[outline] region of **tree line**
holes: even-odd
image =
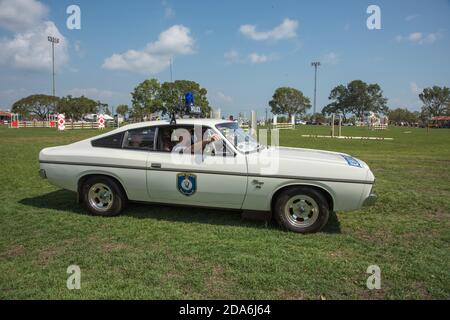
[[[305,119],[320,122],[325,122],[325,117],[334,114],[342,117],[343,121],[346,122],[350,120],[361,119],[366,112],[372,112],[387,115],[392,123],[407,123],[411,124],[421,122],[426,123],[431,117],[438,116],[450,116],[450,89],[447,87],[434,86],[430,88],[426,88],[419,94],[419,98],[423,104],[421,112],[412,112],[407,109],[398,108],[391,111],[387,105],[388,99],[385,97],[381,88],[378,84],[368,84],[361,80],[355,80],[345,85],[339,85],[332,89],[328,98],[331,102],[322,108],[322,112],[307,116],[306,113],[311,107],[310,99],[304,95],[301,91],[295,88],[283,87],[277,89],[269,103],[272,113],[278,115],[288,115],[289,119],[293,114],[299,116]]]
[[[378,84],[368,84],[361,80],[355,80],[345,85],[339,85],[332,89],[328,98],[331,102],[322,108],[322,112],[312,115],[306,115],[311,106],[310,98],[306,96],[299,89],[287,87],[277,88],[268,104],[275,115],[285,115],[289,118],[293,115],[320,122],[324,122],[327,116],[334,114],[341,116],[344,122],[354,119],[360,119],[365,113],[370,111],[387,115],[391,122],[398,123],[404,122],[408,123],[427,122],[431,117],[436,116],[450,115],[450,88],[436,86],[425,88],[419,97],[423,104],[421,112],[412,112],[406,109],[398,108],[390,111],[387,105],[387,100]],[[184,95],[188,92],[192,92],[195,97],[195,105],[201,108],[202,117],[210,115],[211,107],[207,98],[207,90],[194,81],[182,80],[161,83],[155,78],[145,80],[137,85],[131,93],[131,108],[124,104],[116,106],[116,112],[121,115],[126,115],[138,121],[149,119],[155,114],[165,115],[175,111],[184,104]],[[13,104],[11,111],[19,114],[25,118],[31,118],[45,119],[49,114],[64,113],[68,117],[79,121],[85,114],[94,113],[100,113],[111,114],[108,104],[85,97],[74,97],[70,95],[63,97],[57,97],[41,94],[37,94],[20,99]]]
[[[64,113],[67,118],[78,120],[81,119],[85,115],[91,113],[98,113],[111,114],[108,104],[90,99],[84,96],[78,97],[74,97],[70,95],[63,97],[57,97],[41,94],[37,94],[28,96],[17,101],[12,105],[11,112],[19,114],[23,118],[32,118],[42,120],[46,119],[49,115],[57,113]]]
[[[192,92],[195,98],[195,105],[201,109],[201,116],[205,117],[210,115],[211,109],[207,97],[207,90],[201,87],[197,82],[186,80],[177,80],[173,82],[165,82],[161,84],[157,79],[150,79],[144,81],[137,86],[131,94],[132,98],[132,108],[128,110],[131,117],[138,120],[142,120],[150,117],[150,115],[157,113],[164,115],[177,111],[180,107],[184,105],[184,97],[187,92]]]
[[[150,119],[151,115],[157,113],[163,115],[173,112],[184,104],[184,95],[188,92],[193,92],[195,99],[195,105],[199,107],[203,116],[209,116],[211,108],[207,99],[207,90],[194,81],[182,80],[161,83],[156,79],[149,79],[142,82],[136,86],[131,94],[131,108],[124,104],[119,105],[115,108],[117,113],[124,116],[127,114],[132,118],[140,121],[146,119]],[[70,95],[63,97],[54,97],[49,95],[39,94],[35,94],[21,99],[15,102],[11,107],[11,111],[18,114],[24,118],[33,118],[41,120],[46,119],[49,114],[64,113],[66,117],[76,120],[80,120],[85,115],[91,113],[100,113],[111,114],[108,104],[88,98],[84,96],[78,97],[74,97]]]

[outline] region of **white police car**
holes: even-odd
[[[68,145],[43,149],[39,156],[41,176],[47,178],[54,185],[77,192],[79,201],[93,214],[104,216],[118,215],[128,201],[135,201],[242,210],[247,215],[273,216],[287,230],[304,233],[319,231],[326,223],[330,212],[354,210],[373,203],[376,197],[372,192],[375,177],[365,163],[346,154],[308,149],[268,147],[259,144],[248,134],[241,129],[236,122],[210,119],[180,119],[174,124],[168,121],[144,122],[125,126],[102,135]]]

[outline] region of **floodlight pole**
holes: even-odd
[[[52,46],[52,69],[53,87],[53,96],[55,99],[55,64],[54,59],[55,61],[54,49],[54,45],[59,43],[59,39],[55,37],[49,36],[48,37],[48,41],[51,42]]]
[[[312,62],[311,65],[312,66],[315,68],[315,77],[314,92],[314,96],[313,113],[313,119],[315,123],[316,106],[316,102],[317,86],[317,70],[320,65],[321,65],[320,62]]]
[[[171,57],[170,60],[170,82],[173,82],[173,73],[172,66],[173,62]]]

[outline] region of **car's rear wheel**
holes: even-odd
[[[92,177],[87,179],[82,186],[81,190],[83,202],[84,205],[89,212],[94,215],[105,216],[115,216],[120,214],[126,203],[126,199],[121,188],[113,179],[102,176]]]
[[[284,228],[288,230],[300,233],[311,233],[320,231],[327,222],[329,217],[329,206],[327,200],[322,193],[312,188],[305,187],[293,187],[285,190],[276,198],[274,206],[274,216],[278,223]]]

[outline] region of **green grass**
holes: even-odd
[[[132,204],[121,217],[103,218],[90,216],[76,203],[74,194],[52,186],[38,176],[38,152],[44,147],[65,144],[98,134],[94,130],[57,132],[50,129],[0,129],[0,156],[2,168],[0,179],[0,299],[46,299],[51,298],[74,299],[98,298],[179,299],[231,298],[244,299],[338,299],[450,299],[450,130],[431,130],[429,134],[423,129],[397,128],[375,133],[363,128],[343,128],[343,135],[376,135],[394,137],[394,141],[354,141],[311,138],[301,138],[302,133],[328,134],[329,127],[300,127],[296,130],[282,130],[280,138],[281,145],[343,151],[367,161],[374,171],[379,202],[373,207],[358,211],[333,215],[324,231],[311,236],[284,232],[274,225],[242,220],[238,213],[215,210],[180,208],[150,205]],[[73,263],[79,265],[82,273],[81,290],[67,290],[66,285],[66,268]],[[367,267],[373,264],[379,265],[382,273],[382,290],[369,291],[366,287]]]

